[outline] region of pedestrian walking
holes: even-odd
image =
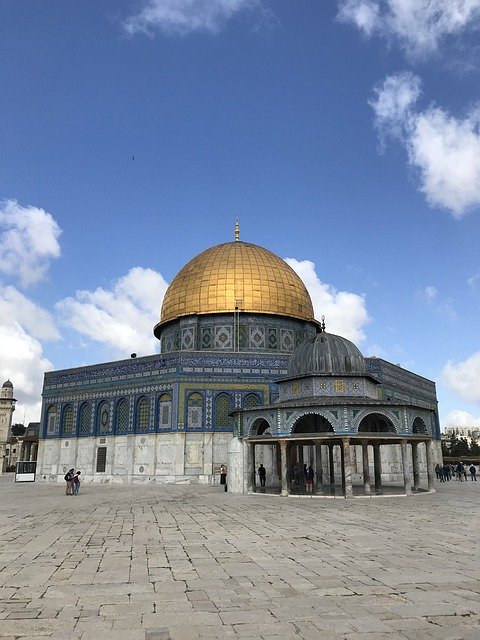
[[[471,479],[472,481],[476,481],[476,467],[472,464],[469,468]]]

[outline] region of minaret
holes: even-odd
[[[6,462],[5,451],[11,432],[12,418],[15,407],[16,400],[13,396],[13,385],[10,380],[3,383],[0,393],[0,474],[5,470]]]

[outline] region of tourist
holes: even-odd
[[[438,462],[435,467],[435,471],[437,479],[440,480],[440,476],[441,466]]]
[[[226,485],[226,481],[227,471],[226,466],[225,464],[221,464],[220,469],[220,484],[222,485]]]
[[[80,478],[81,472],[77,471],[73,478],[73,495],[78,495],[80,488]]]
[[[260,485],[261,487],[265,487],[266,479],[266,470],[262,463],[261,463],[259,468],[258,469],[258,474],[260,481]]]
[[[66,482],[66,495],[73,495],[73,487],[74,469],[72,468],[65,474],[64,479]]]
[[[472,482],[477,480],[476,477],[476,468],[473,463],[469,468],[470,473]]]
[[[443,472],[444,480],[449,481],[450,481],[451,477],[451,472],[450,467],[447,463],[445,466],[444,464],[442,468]]]
[[[464,466],[462,462],[458,462],[458,463],[455,470],[456,472],[456,478],[462,482],[463,482],[464,476]]]
[[[312,466],[309,466],[307,470],[306,471],[305,480],[307,493],[313,494],[313,484],[314,474],[315,476]]]

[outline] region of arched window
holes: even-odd
[[[71,405],[67,405],[64,410],[63,414],[62,429],[64,435],[72,435],[74,432],[74,420],[73,422],[74,416],[73,408]]]
[[[123,397],[117,404],[116,421],[116,433],[126,433],[128,429],[128,420],[129,414],[128,403]]]
[[[138,401],[137,408],[136,421],[137,431],[146,431],[148,427],[149,419],[149,403],[147,398],[143,397]]]
[[[50,405],[47,410],[46,417],[47,435],[51,435],[55,434],[55,426],[57,413],[57,409],[56,405]]]
[[[247,409],[251,409],[256,407],[260,405],[260,400],[257,394],[251,393],[250,393],[245,396],[243,404],[243,408]]]
[[[416,417],[413,422],[412,429],[412,433],[415,434],[428,434],[428,431],[425,423],[423,419],[419,417]]]
[[[158,401],[158,425],[159,429],[170,429],[172,420],[172,398],[170,393],[163,393],[160,397]]]
[[[231,404],[229,396],[223,393],[217,396],[215,403],[215,429],[227,429],[231,428],[232,424],[232,419],[229,415],[231,408]]]
[[[104,401],[99,404],[97,415],[97,433],[108,433],[109,429],[109,425],[110,411],[109,403],[106,401]]]
[[[187,428],[198,429],[202,428],[203,412],[203,397],[199,392],[195,392],[190,394],[188,398],[187,421]]]
[[[91,433],[91,405],[86,402],[80,407],[79,418],[79,435],[86,435]]]

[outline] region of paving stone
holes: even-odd
[[[9,638],[63,640],[207,640],[244,637],[254,640],[480,640],[480,562],[476,532],[468,526],[449,531],[437,523],[461,520],[466,512],[473,522],[480,516],[480,501],[476,486],[439,486],[438,494],[377,501],[288,500],[275,496],[234,496],[205,486],[119,486],[99,485],[76,501],[59,500],[59,485],[16,485],[0,477],[0,640]]]

